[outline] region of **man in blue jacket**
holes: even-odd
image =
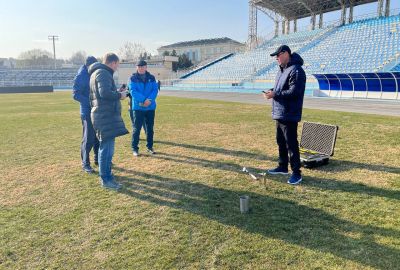
[[[279,164],[277,168],[268,170],[269,174],[288,174],[288,167],[289,159],[293,174],[292,174],[287,183],[294,185],[299,184],[302,180],[299,147],[297,136],[297,131],[298,123],[301,119],[306,80],[306,76],[302,66],[304,62],[302,58],[296,53],[292,54],[290,49],[287,45],[282,45],[270,56],[275,56],[279,66],[274,88],[264,94],[265,99],[272,99],[272,117],[276,122],[276,138],[279,150]]]
[[[132,148],[134,156],[139,156],[139,141],[141,128],[145,123],[147,142],[147,151],[151,154],[155,154],[153,147],[154,124],[156,104],[156,100],[158,93],[158,85],[154,76],[147,71],[147,62],[141,59],[137,64],[137,72],[133,74],[130,79],[129,86],[131,98],[133,134],[132,137]]]
[[[90,88],[89,84],[90,78],[88,71],[89,66],[98,60],[94,57],[89,55],[86,60],[84,65],[81,66],[77,74],[74,79],[73,90],[73,98],[80,103],[80,111],[83,130],[82,135],[81,149],[81,153],[82,167],[85,172],[90,173],[94,172],[90,164],[90,160],[89,155],[92,147],[94,151],[94,163],[98,166],[98,156],[99,142],[95,134],[92,123],[91,118],[91,109],[90,102],[89,98]]]

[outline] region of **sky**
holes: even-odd
[[[58,35],[60,40],[56,42],[56,50],[57,58],[68,58],[75,52],[82,50],[91,55],[101,56],[108,52],[118,52],[119,48],[127,41],[141,43],[151,54],[156,54],[156,49],[161,46],[176,42],[200,39],[227,37],[243,42],[247,41],[248,29],[248,0],[101,0],[0,0],[0,58],[18,57],[21,52],[36,48],[52,51],[52,43],[48,39],[48,35]],[[260,13],[258,27],[260,34],[265,35],[273,31],[273,22],[266,16]],[[376,3],[355,8],[355,16],[376,12]],[[325,21],[339,20],[339,12],[333,12],[324,16]],[[400,0],[392,0],[391,9],[400,9]],[[299,27],[309,24],[309,18],[299,21]]]

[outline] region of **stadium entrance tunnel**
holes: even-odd
[[[384,72],[380,73],[356,73],[334,74],[312,74],[318,81],[321,96],[338,97],[361,98],[395,99],[400,100],[399,92],[400,88],[400,72]]]

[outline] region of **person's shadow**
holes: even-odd
[[[214,220],[226,225],[233,226],[245,231],[276,239],[317,251],[332,254],[364,265],[381,269],[394,269],[400,261],[400,254],[399,249],[382,245],[375,240],[374,236],[395,238],[400,239],[400,231],[368,225],[362,225],[340,219],[321,210],[308,207],[289,200],[275,198],[250,192],[245,192],[251,199],[252,213],[243,215],[239,210],[239,198],[240,194],[236,191],[208,186],[200,183],[194,183],[189,180],[170,178],[116,167],[115,169],[130,175],[129,177],[122,176],[117,179],[125,186],[121,192],[134,198],[147,201],[156,204],[183,210]],[[346,236],[346,234],[355,236]]]
[[[159,141],[154,141],[155,144],[162,144],[164,145],[185,148],[191,150],[196,150],[217,154],[221,154],[234,157],[249,158],[255,159],[263,161],[268,161],[266,160],[272,161],[272,158],[264,154],[259,154],[246,151],[239,150],[227,149],[215,147],[202,145],[198,145],[182,143],[168,141],[164,141],[158,140]]]
[[[307,176],[302,183],[302,185],[318,188],[322,190],[328,190],[364,194],[372,196],[377,196],[392,199],[400,200],[400,191],[383,189],[378,187],[373,187],[360,183],[356,183],[349,181],[341,181],[330,178],[322,178]],[[208,168],[230,172],[235,172],[237,173],[242,171],[243,166],[232,162],[221,161],[217,161],[177,154],[169,154],[161,152],[151,158],[156,159],[173,162],[179,164],[193,165]],[[259,178],[263,178],[257,174],[265,173],[265,171],[259,168],[255,168],[250,166],[245,166],[258,176]],[[267,181],[281,181],[281,178],[267,176]]]
[[[197,150],[211,153],[222,154],[233,157],[250,158],[262,161],[277,161],[272,157],[268,156],[264,154],[254,153],[246,151],[236,150],[227,149],[209,146],[188,144],[169,141],[158,140],[153,143],[155,143],[170,146],[185,148],[191,150]],[[330,165],[314,168],[317,170],[328,172],[336,172],[347,171],[355,168],[360,169],[364,169],[372,171],[387,172],[396,174],[400,174],[400,168],[396,167],[389,166],[384,164],[365,164],[363,163],[345,160],[336,160],[335,158],[331,158],[329,164]]]

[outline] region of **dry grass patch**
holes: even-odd
[[[330,165],[316,170],[304,169],[304,181],[300,186],[292,187],[286,184],[286,177],[268,177],[267,188],[240,172],[243,165],[260,172],[276,164],[275,124],[269,117],[270,107],[167,97],[160,97],[156,121],[155,150],[159,153],[153,157],[145,153],[145,141],[141,142],[141,158],[132,157],[129,135],[117,139],[114,169],[117,180],[124,184],[124,189],[119,193],[102,190],[97,175],[88,175],[81,172],[79,159],[80,123],[77,106],[68,93],[33,95],[0,95],[0,120],[2,124],[0,148],[2,177],[0,188],[0,268],[11,269],[35,268],[100,269],[391,269],[396,268],[400,259],[399,239],[400,163],[400,140],[397,133],[400,128],[399,118],[312,110],[304,110],[304,120],[340,125],[335,156]],[[245,194],[251,197],[252,212],[248,215],[240,214],[238,206],[239,196]],[[131,130],[125,103],[123,118]],[[24,103],[24,112],[16,105]]]

